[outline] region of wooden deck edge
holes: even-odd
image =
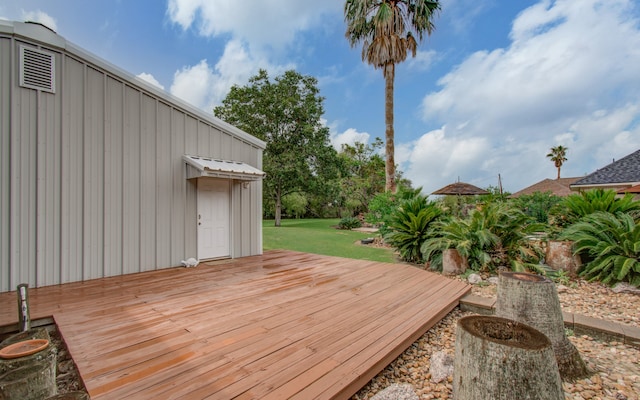
[[[357,379],[352,381],[349,385],[345,386],[334,398],[348,400],[377,375],[396,359],[414,343],[453,310],[460,305],[460,299],[472,290],[470,286],[447,306],[442,309],[425,323],[411,335],[401,342],[384,357],[372,366]]]

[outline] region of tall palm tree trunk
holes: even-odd
[[[394,87],[395,65],[394,63],[390,63],[384,66],[385,84],[385,126],[386,124],[385,137],[386,142],[385,151],[386,155],[385,162],[385,174],[386,178],[385,183],[385,190],[392,193],[396,193],[395,168],[395,164],[394,153],[395,149],[394,144]]]

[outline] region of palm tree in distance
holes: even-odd
[[[386,155],[385,164],[385,191],[396,192],[394,150],[394,88],[395,64],[405,61],[409,51],[415,58],[418,42],[422,40],[425,34],[430,35],[435,28],[432,19],[436,11],[440,9],[439,1],[425,0],[346,0],[344,9],[347,28],[345,35],[353,47],[362,42],[362,59],[375,68],[382,68],[385,81],[385,136],[386,142],[385,151]]]
[[[560,175],[561,167],[566,160],[567,162],[566,153],[568,148],[561,145],[550,148],[550,152],[546,155],[554,164],[557,169],[557,179],[560,179]]]

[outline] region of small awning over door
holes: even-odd
[[[188,155],[184,155],[183,158],[187,165],[187,179],[203,177],[223,178],[250,181],[260,180],[265,176],[264,172],[245,163],[233,161],[215,159]]]

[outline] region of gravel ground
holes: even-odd
[[[628,400],[640,400],[640,350],[617,342],[602,342],[585,335],[568,337],[577,348],[590,369],[595,372],[589,378],[570,383],[564,382],[565,400],[599,399]],[[440,383],[431,383],[429,371],[431,354],[442,350],[454,356],[456,323],[460,317],[471,314],[456,309],[414,343],[399,357],[379,374],[354,396],[351,400],[368,400],[380,391],[393,384],[411,384],[419,399],[450,399],[452,391],[451,376],[447,380]],[[640,325],[640,296],[633,294],[617,294],[601,284],[578,281],[566,285],[566,289],[561,288],[559,295],[563,310],[574,313],[635,326]],[[496,286],[487,283],[472,288],[474,294],[489,297],[496,296]]]

